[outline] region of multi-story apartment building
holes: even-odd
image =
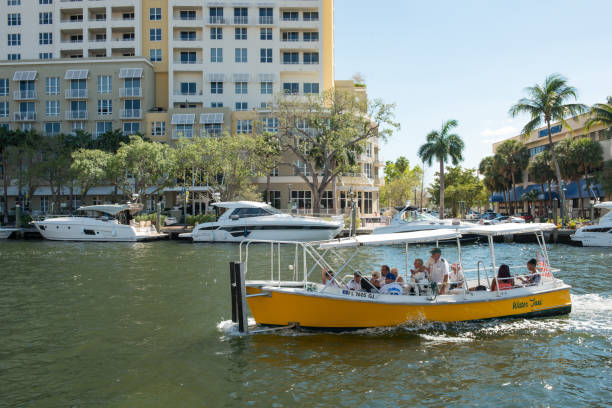
[[[554,144],[566,138],[588,137],[600,143],[603,149],[603,160],[612,160],[612,129],[606,129],[599,125],[594,126],[587,131],[585,127],[588,115],[581,115],[567,120],[568,127],[560,123],[551,124],[551,133]],[[590,200],[603,200],[612,197],[612,192],[603,190],[600,184],[590,184],[589,189],[583,177],[580,181],[580,189],[575,181],[569,181],[563,185],[568,207],[572,212],[572,216],[579,216],[580,200],[584,201],[584,208],[589,209],[591,205]],[[531,158],[548,149],[548,131],[546,127],[535,130],[525,141],[519,135],[494,143],[492,147],[494,154],[502,143],[508,140],[521,140],[528,149]],[[541,187],[532,180],[527,171],[523,168],[522,179],[518,183],[516,199],[511,191],[511,201],[520,201],[523,194],[532,190],[541,191]],[[502,206],[504,200],[501,194],[494,194],[490,199]],[[553,183],[553,198],[558,198],[555,189],[556,183]],[[546,191],[540,194],[541,200],[548,197]],[[528,203],[523,201],[522,206],[526,212]],[[578,197],[582,190],[582,198]]]
[[[0,0],[5,2],[0,12],[0,45],[0,126],[37,130],[49,134],[84,129],[95,136],[109,129],[121,129],[126,133],[140,132],[159,142],[172,143],[182,137],[190,138],[218,134],[222,132],[251,133],[257,120],[273,130],[275,124],[271,105],[276,94],[308,95],[337,86],[365,93],[365,88],[355,87],[351,81],[334,81],[333,16],[333,0],[271,0],[266,2],[217,0]],[[378,212],[378,143],[373,139],[361,161],[362,172],[341,177],[325,196],[324,208],[339,210],[346,205],[348,190],[352,185],[363,213],[370,214]],[[311,207],[308,190],[290,166],[280,166],[273,174],[273,204],[279,207],[296,206],[306,210]],[[175,197],[166,197],[173,204]]]

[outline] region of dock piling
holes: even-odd
[[[238,329],[240,333],[248,333],[248,319],[247,315],[246,292],[244,270],[244,264],[237,262],[230,262],[230,278],[231,288],[232,310],[232,320],[234,323],[238,323]]]

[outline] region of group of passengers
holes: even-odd
[[[441,294],[456,293],[455,289],[461,290],[465,281],[461,265],[454,263],[450,264],[442,256],[440,248],[432,248],[431,257],[425,262],[418,257],[414,262],[414,268],[410,270],[410,277],[408,282],[404,282],[403,278],[399,275],[397,268],[391,268],[387,265],[382,265],[380,271],[374,271],[369,279],[356,271],[353,277],[346,286],[351,290],[397,295],[404,294],[419,294],[429,287],[433,292]],[[497,291],[499,282],[499,290],[506,290],[515,287],[514,277],[510,274],[510,269],[508,265],[502,264],[499,269],[497,277],[492,280],[491,291]],[[527,264],[528,274],[524,277],[517,277],[526,285],[534,285],[540,283],[540,275],[536,267],[536,259],[530,259]],[[334,287],[340,287],[339,282],[335,279],[333,271],[323,268],[322,273],[322,283]],[[478,286],[468,290],[486,290],[486,287]]]

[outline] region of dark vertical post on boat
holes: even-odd
[[[238,323],[238,329],[240,333],[248,333],[248,322],[247,313],[245,280],[243,264],[238,262],[230,262],[230,275],[231,289],[232,311],[232,320],[234,323]]]
[[[230,262],[230,287],[231,291],[232,313],[232,322],[237,323],[237,293],[235,267],[240,264],[234,262]]]

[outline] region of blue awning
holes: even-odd
[[[490,196],[489,197],[489,202],[503,202],[505,201],[503,195],[499,193],[495,193]]]

